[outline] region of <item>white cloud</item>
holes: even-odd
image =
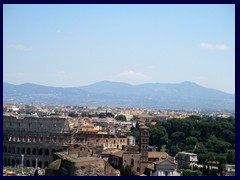
[[[27,47],[23,45],[19,44],[11,44],[7,47],[10,48],[15,49],[21,51],[32,51],[32,48],[31,47]]]
[[[225,51],[229,49],[229,47],[227,45],[223,44],[215,44],[205,43],[201,43],[200,46],[202,48],[210,49],[217,50],[221,50]]]
[[[152,79],[147,75],[139,72],[135,72],[130,70],[131,71],[126,71],[121,73],[117,75],[118,78],[123,79],[123,80],[128,82],[131,83],[143,83],[148,82]]]

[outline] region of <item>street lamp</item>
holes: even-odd
[[[22,175],[23,173],[23,167],[24,163],[23,165],[24,161],[24,154],[21,154],[22,160]]]

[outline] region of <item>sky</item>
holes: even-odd
[[[180,83],[186,81],[192,81],[202,86],[219,90],[230,93],[235,93],[235,5],[225,4],[206,4],[196,5],[180,4],[176,5],[158,4],[152,5],[144,4],[134,5],[130,4],[122,5],[50,5],[4,4],[3,9],[3,81],[14,84],[31,83],[60,87],[77,87],[87,85],[104,80],[120,82],[125,82],[131,84],[156,83]]]

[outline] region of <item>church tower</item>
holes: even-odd
[[[141,127],[140,128],[140,145],[141,161],[141,172],[142,174],[149,163],[148,160],[148,154],[149,138],[149,128],[147,126],[143,126]]]

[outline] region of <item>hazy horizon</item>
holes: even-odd
[[[235,95],[235,93],[231,93],[225,92],[221,90],[212,88],[206,87],[194,82],[190,81],[185,81],[177,83],[163,83],[159,82],[153,83],[147,83],[133,84],[125,82],[104,80],[100,81],[89,84],[77,86],[70,86],[66,87],[58,86],[46,85],[30,82],[28,82],[17,84],[12,83],[4,81],[2,82],[7,83],[14,85],[32,84],[44,86],[49,87],[64,88],[76,88],[80,87],[89,86],[97,83],[106,82],[117,83],[121,83],[128,84],[134,86],[146,84],[179,84],[188,82],[193,83],[205,88],[217,90],[222,92]]]
[[[3,4],[3,81],[13,84],[31,83],[55,87],[76,87],[89,85],[104,80],[116,82],[122,82],[134,85],[148,83],[179,83],[187,81],[193,82],[201,86],[222,91],[228,93],[235,94],[235,4],[210,4],[192,5],[187,4],[175,5],[167,4],[143,5],[109,5],[105,4],[93,5],[84,4],[80,5],[51,5]]]

